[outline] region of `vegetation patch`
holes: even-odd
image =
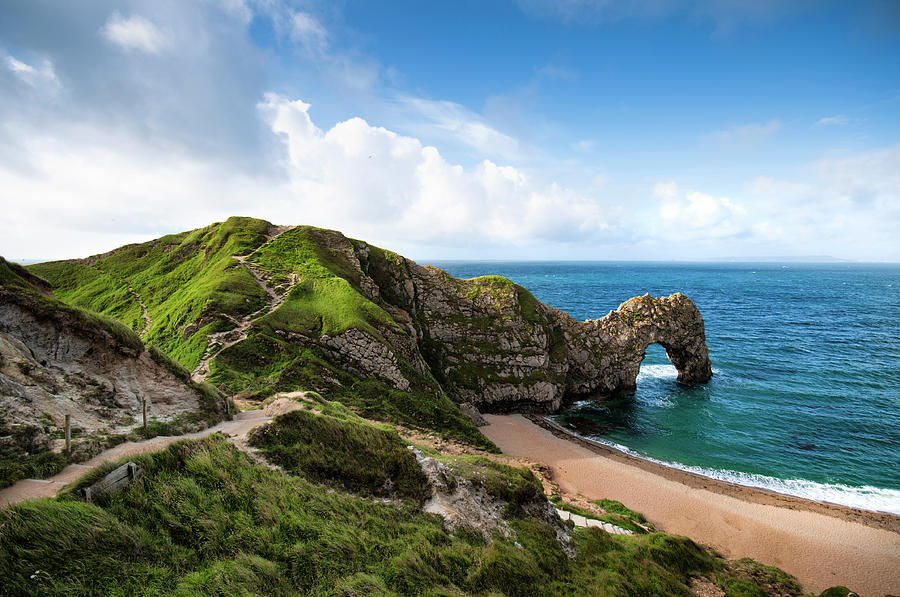
[[[598,505],[605,511],[611,514],[620,515],[640,524],[644,525],[649,524],[643,515],[628,508],[620,502],[609,499],[601,499],[599,500],[592,500],[592,503]]]
[[[61,454],[52,452],[46,442],[41,440],[45,437],[40,427],[27,425],[8,425],[0,418],[0,489],[7,487],[22,479],[29,478],[45,478],[61,471],[67,463],[66,457]]]
[[[427,482],[413,454],[395,431],[376,427],[356,418],[311,413],[304,410],[295,410],[279,416],[270,424],[255,430],[250,437],[250,444],[260,449],[266,458],[289,472],[303,476],[314,482],[338,486],[353,493],[386,497],[404,497],[421,503],[431,494]]]
[[[686,539],[657,534],[634,537],[612,536],[598,529],[585,529],[576,535],[576,558],[568,559],[547,524],[527,516],[510,522],[514,537],[487,542],[477,533],[445,531],[438,517],[421,513],[413,500],[384,504],[334,491],[324,486],[256,464],[219,435],[200,440],[177,442],[162,452],[131,457],[144,471],[143,476],[118,493],[101,494],[91,505],[79,501],[77,489],[91,484],[121,463],[111,463],[90,473],[61,498],[30,501],[0,511],[0,568],[5,572],[0,594],[19,595],[37,594],[68,595],[121,594],[124,586],[142,594],[371,595],[689,595],[689,579],[696,574],[731,576],[725,563]],[[497,469],[505,479],[511,472]]]

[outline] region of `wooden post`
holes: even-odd
[[[65,449],[68,454],[71,450],[71,439],[70,418],[70,414],[65,414]]]
[[[147,409],[146,398],[142,398],[142,407],[143,429],[145,436],[147,432]]]

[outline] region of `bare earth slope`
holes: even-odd
[[[193,417],[196,426],[208,418],[201,410],[214,419],[224,414],[224,403],[214,390],[190,383],[184,373],[158,353],[147,350],[136,334],[115,321],[62,303],[53,298],[45,284],[0,259],[0,268],[6,271],[0,280],[0,444],[2,479],[4,484],[36,471],[27,470],[29,459],[61,448],[65,416],[69,416],[75,438],[72,457],[77,457],[80,451],[91,451],[109,435],[125,433],[141,422],[145,404],[149,420],[164,422],[183,417]]]

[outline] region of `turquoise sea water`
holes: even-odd
[[[626,299],[649,292],[656,297],[682,291],[695,301],[704,317],[714,376],[710,383],[686,388],[676,383],[676,373],[658,344],[648,348],[634,395],[598,402],[581,402],[553,418],[585,435],[653,460],[720,479],[819,500],[900,514],[900,265],[860,264],[685,264],[625,262],[435,262],[453,276],[466,278],[488,274],[504,275],[532,291],[538,299],[582,319],[602,317]]]

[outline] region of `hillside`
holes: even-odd
[[[142,423],[142,401],[146,401],[149,421],[148,432],[166,432],[199,428],[224,417],[224,399],[213,387],[190,381],[186,371],[156,350],[147,350],[137,335],[116,320],[55,300],[48,283],[16,265],[0,258],[0,488],[27,476],[45,476],[56,472],[69,461],[79,461],[123,439]],[[70,453],[61,453],[65,415],[71,419],[73,441]]]
[[[84,259],[31,265],[27,270],[49,281],[60,299],[123,320],[150,345],[156,345],[193,372],[194,378],[208,380],[227,393],[259,399],[278,392],[313,390],[351,406],[366,416],[440,431],[480,446],[489,446],[457,405],[488,411],[555,411],[567,399],[632,390],[646,346],[657,341],[665,346],[683,382],[705,381],[711,375],[702,318],[690,299],[679,294],[661,298],[637,297],[600,320],[581,322],[539,302],[525,289],[495,275],[464,281],[337,232],[304,226],[282,227],[250,218],[230,218],[225,222]]]
[[[643,531],[641,516],[614,503],[604,503],[616,522],[642,531],[633,535],[614,535],[597,528],[577,528],[559,519],[542,492],[540,482],[529,470],[514,468],[478,454],[446,456],[420,444],[415,454],[391,427],[368,424],[342,406],[311,395],[301,399],[303,408],[284,414],[256,432],[251,440],[265,458],[283,467],[283,472],[255,462],[220,435],[177,443],[163,451],[132,458],[144,474],[125,489],[85,504],[76,492],[113,468],[114,462],[88,476],[59,498],[26,502],[0,512],[0,569],[3,573],[0,595],[47,594],[51,595],[144,594],[394,596],[502,595],[517,596],[564,595],[690,595],[698,585],[711,594],[801,596],[799,585],[784,573],[749,561],[730,562],[684,538]]]

